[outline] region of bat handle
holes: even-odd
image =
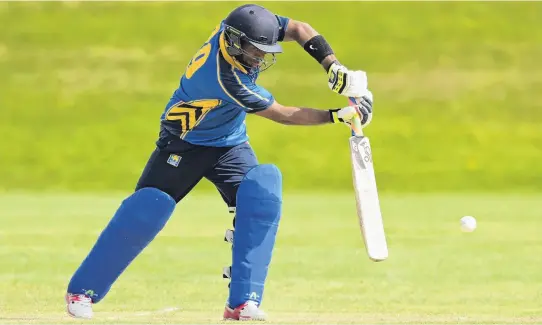
[[[352,121],[351,127],[352,133],[353,136],[357,136],[359,137],[363,136],[363,132],[361,123],[361,119],[359,117],[355,117]]]
[[[362,126],[360,117],[356,117],[352,119],[351,126],[351,133],[353,136],[357,136],[359,137],[363,136]],[[349,105],[354,105],[357,103],[356,102],[355,98],[351,97],[349,97]]]

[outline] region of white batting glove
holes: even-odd
[[[373,102],[372,93],[366,89],[362,97],[355,98],[351,98],[352,105],[343,108],[337,109],[330,109],[331,119],[333,123],[341,122],[347,125],[352,128],[353,120],[358,117],[361,121],[361,126],[366,127],[372,120],[373,109],[372,111]]]
[[[328,85],[330,89],[336,93],[349,97],[362,97],[367,89],[368,85],[367,75],[365,71],[360,70],[354,71],[348,69],[336,61],[331,64],[328,70]]]

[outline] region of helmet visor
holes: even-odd
[[[271,45],[262,44],[251,41],[249,41],[251,45],[255,46],[255,47],[264,52],[269,53],[282,53],[283,51],[282,46],[278,43]]]

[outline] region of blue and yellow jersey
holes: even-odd
[[[222,21],[215,29],[207,40],[192,58],[180,80],[179,88],[175,90],[161,117],[161,126],[171,133],[192,144],[218,147],[229,146],[235,146],[248,140],[245,123],[246,113],[258,112],[267,108],[274,102],[274,97],[264,88],[256,84],[258,73],[249,74],[247,70],[227,54],[225,47],[224,30],[224,25]],[[289,19],[281,16],[277,16],[281,27],[279,41],[284,40],[284,35]]]

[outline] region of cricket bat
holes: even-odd
[[[353,185],[355,192],[356,205],[358,218],[367,253],[370,259],[376,262],[384,260],[388,258],[388,248],[380,205],[374,169],[373,160],[369,138],[362,133],[361,120],[358,118],[352,122],[352,133],[349,140],[352,168]],[[355,104],[355,99],[350,97],[349,101],[350,105]]]

